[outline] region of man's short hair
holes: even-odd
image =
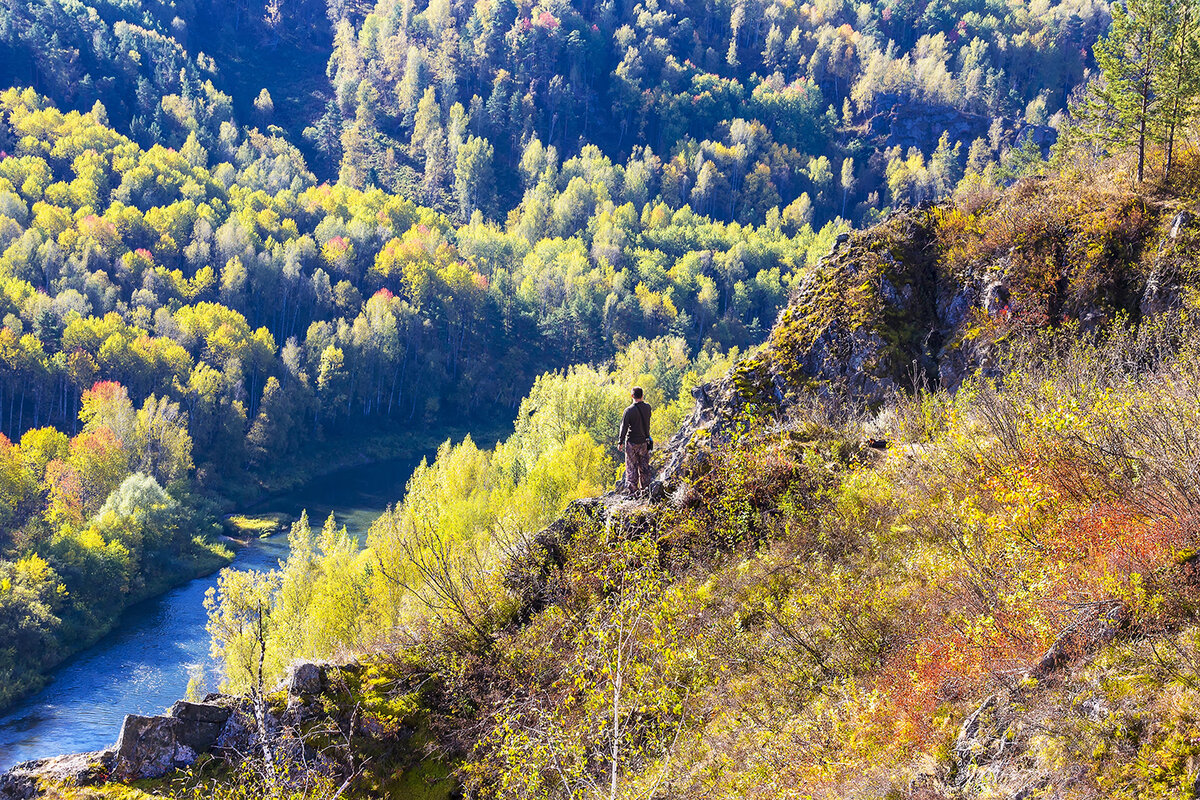
[[[632,388],[632,397],[636,399],[643,399],[643,390],[640,386]]]

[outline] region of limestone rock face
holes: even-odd
[[[670,493],[682,472],[728,438],[743,412],[752,408],[758,415],[783,416],[799,398],[814,396],[869,406],[877,405],[918,378],[933,383],[957,385],[978,363],[980,355],[964,347],[946,348],[957,330],[980,307],[983,293],[973,281],[950,283],[941,279],[935,260],[936,212],[928,209],[899,215],[875,232],[845,234],[839,238],[832,252],[800,281],[763,347],[739,362],[727,376],[692,392],[698,403],[663,449],[667,459],[658,476],[663,493]]]
[[[1195,216],[1186,211],[1180,211],[1173,217],[1168,234],[1159,247],[1159,256],[1155,261],[1146,281],[1140,301],[1139,310],[1142,317],[1150,317],[1177,309],[1183,304],[1184,286],[1186,282],[1177,261],[1163,255],[1177,245],[1186,247],[1195,236]]]
[[[1137,282],[1113,289],[1100,277],[1073,285],[1066,275],[1048,286],[1055,301],[1023,308],[1012,301],[1029,294],[1029,263],[1045,256],[1041,252],[996,244],[977,251],[948,244],[947,231],[956,231],[952,206],[932,206],[898,211],[871,230],[840,235],[831,252],[799,280],[763,347],[749,352],[725,377],[694,390],[694,409],[664,448],[658,479],[662,494],[669,494],[690,464],[702,465],[711,450],[727,440],[739,418],[782,419],[794,408],[818,400],[831,406],[871,411],[886,403],[892,395],[921,385],[953,392],[974,375],[995,379],[1003,373],[1011,344],[1031,328],[1073,319],[1083,332],[1099,329],[1118,314],[1135,311]],[[1181,305],[1176,251],[1200,237],[1190,216],[1181,213],[1174,219],[1140,300],[1143,318]],[[1134,231],[1125,246],[1141,246]]]
[[[953,753],[958,765],[957,782],[960,787],[973,778],[978,778],[978,771],[985,769],[1002,756],[1007,742],[1003,735],[1003,729],[998,722],[998,715],[1000,704],[997,696],[993,695],[987,699],[964,720],[954,742]]]

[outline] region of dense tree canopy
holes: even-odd
[[[1089,76],[1092,44],[1109,23],[1108,4],[1094,0],[1057,0],[1032,6],[1012,0],[917,4],[831,0],[796,5],[775,0],[614,3],[409,2],[195,0],[168,4],[32,1],[0,10],[0,60],[19,81],[46,93],[64,108],[95,110],[144,147],[161,143],[213,152],[241,138],[238,125],[253,125],[301,146],[321,177],[405,194],[466,221],[476,209],[495,220],[545,197],[532,197],[551,150],[555,167],[595,147],[612,162],[635,205],[656,200],[730,221],[759,224],[799,202],[792,216],[870,221],[881,204],[912,199],[910,192],[890,193],[889,164],[912,147],[929,159],[944,131],[960,168],[974,143],[977,155],[996,162],[1032,135],[1043,146],[1050,142],[1073,93]],[[573,175],[550,187],[562,193]]]
[[[454,173],[472,218],[461,226],[445,215],[383,191],[317,183],[284,139],[229,127],[210,148],[192,131],[181,148],[141,147],[108,126],[100,110],[62,112],[31,90],[0,93],[0,130],[13,144],[0,160],[0,421],[8,466],[0,470],[1,557],[15,572],[4,600],[34,616],[16,621],[55,645],[10,652],[13,693],[32,685],[38,671],[110,624],[124,604],[218,557],[190,532],[211,530],[199,510],[212,492],[244,490],[246,472],[279,466],[315,437],[341,436],[376,424],[428,427],[452,408],[476,417],[513,411],[539,372],[606,360],[641,337],[673,335],[677,358],[749,345],[760,338],[809,264],[829,249],[839,225],[816,231],[801,218],[755,226],[722,222],[656,201],[594,147],[558,166],[552,150],[528,157],[547,202],[499,225],[480,214],[492,202],[487,141],[469,137]],[[612,478],[611,456],[578,437],[564,454],[508,456],[507,481],[529,473],[549,487],[565,459],[591,459],[585,491],[594,491]],[[530,505],[543,513],[583,490],[563,485]]]
[[[315,184],[289,157],[266,158],[254,134],[213,155],[140,148],[103,125],[94,114],[60,113],[30,91],[3,95],[3,123],[17,141],[13,154],[0,162],[0,273],[2,430],[15,439],[29,426],[56,424],[74,431],[83,393],[97,380],[118,381],[137,399],[168,396],[188,413],[198,466],[226,471],[297,446],[312,430],[336,428],[367,418],[422,419],[449,401],[475,413],[515,404],[535,374],[546,367],[604,358],[637,336],[680,335],[693,347],[747,345],[770,323],[804,266],[824,252],[837,229],[781,222],[759,228],[725,224],[659,203],[635,203],[619,171],[594,149],[561,165],[566,189],[549,193],[545,215],[532,208],[504,228],[477,218],[457,229],[447,217],[381,191]],[[491,184],[467,159],[459,171],[465,183]],[[484,190],[473,188],[463,197],[475,203]],[[560,172],[548,162],[541,175]]]
[[[654,199],[731,221],[762,222],[770,211],[803,201],[821,223],[839,215],[861,220],[886,197],[887,147],[916,146],[929,155],[943,130],[950,132],[957,162],[977,138],[994,161],[1031,131],[1042,130],[1088,73],[1090,45],[1108,22],[1107,4],[1087,0],[1043,4],[1031,9],[1018,2],[851,3],[832,0],[800,5],[767,0],[702,3],[649,1],[634,4],[541,2],[415,3],[404,0],[379,0],[362,21],[352,13],[339,20],[329,69],[333,92],[326,114],[304,133],[328,157],[341,157],[343,178],[412,191],[447,209],[451,189],[468,215],[456,166],[481,160],[480,137],[488,142],[501,211],[543,203],[542,169],[558,160],[610,158],[631,201]],[[570,191],[571,176],[550,172],[550,191]]]
[[[121,384],[101,381],[81,394],[80,431],[71,437],[52,427],[30,428],[15,443],[0,433],[0,581],[0,629],[4,634],[4,646],[0,648],[0,675],[4,675],[0,703],[6,703],[37,686],[43,670],[108,629],[126,604],[157,592],[200,569],[212,569],[229,555],[205,539],[203,519],[191,501],[192,440],[188,432],[188,418],[177,403],[151,394],[137,408]]]

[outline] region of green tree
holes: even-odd
[[[411,144],[411,148],[414,155],[425,155],[427,146],[426,142],[436,129],[440,131],[440,112],[436,97],[435,89],[430,85],[425,91],[418,104],[415,114]]]
[[[856,183],[853,158],[848,157],[843,160],[840,175],[840,180],[843,196],[841,215],[844,218],[846,214],[846,208],[849,196],[854,190]]]
[[[1167,54],[1156,79],[1156,92],[1161,99],[1163,135],[1166,152],[1165,177],[1169,178],[1172,169],[1177,135],[1194,119],[1197,111],[1197,99],[1200,95],[1200,24],[1200,11],[1195,0],[1176,0],[1172,8],[1174,21]]]
[[[271,121],[274,113],[274,104],[270,94],[266,88],[263,88],[255,99],[253,104],[261,124],[265,125]]]
[[[455,169],[455,188],[462,218],[467,219],[477,210],[487,213],[494,188],[494,179],[493,166],[494,150],[491,144],[483,137],[471,136],[458,150]]]
[[[286,452],[287,432],[291,421],[290,416],[291,407],[286,394],[275,376],[270,376],[264,386],[257,414],[246,437],[251,459],[256,464],[268,464],[270,459]]]
[[[98,512],[93,523],[105,540],[118,542],[125,547],[129,554],[133,588],[138,589],[144,584],[142,572],[153,572],[162,568],[162,558],[146,559],[147,555],[177,551],[180,528],[180,505],[152,477],[141,473],[134,473],[126,478],[110,495]]]
[[[951,147],[949,134],[943,132],[936,149],[930,158],[929,165],[930,178],[933,183],[936,198],[946,197],[951,193],[961,177],[960,156],[961,142],[957,142]],[[1031,141],[1032,137],[1027,136],[1026,140]]]
[[[268,648],[276,632],[275,608],[281,579],[280,573],[225,569],[220,572],[217,586],[207,589],[204,602],[208,617],[206,628],[211,638],[213,657],[224,662],[228,688],[250,690],[262,752],[270,775],[274,770],[272,750],[266,724],[265,698],[267,677],[266,662]]]
[[[345,368],[345,359],[343,349],[330,344],[321,353],[317,377],[317,389],[322,409],[336,416],[349,400],[349,375]]]
[[[1114,4],[1112,25],[1108,35],[1099,40],[1093,50],[1103,79],[1093,87],[1092,109],[1108,121],[1108,126],[1099,130],[1112,146],[1135,148],[1137,153],[1137,181],[1144,180],[1146,148],[1153,136],[1158,114],[1160,77],[1168,57],[1174,24],[1168,0],[1128,0]]]
[[[424,52],[417,45],[412,45],[408,49],[403,72],[403,76],[399,84],[397,99],[404,124],[407,128],[413,126],[418,105],[424,94],[422,88],[425,81],[425,59]]]

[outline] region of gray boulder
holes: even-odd
[[[1169,235],[1172,240],[1177,239],[1182,232],[1194,221],[1194,215],[1187,211],[1179,211],[1173,219]]]
[[[289,695],[316,695],[321,693],[324,687],[324,666],[313,662],[298,662],[291,666],[285,679],[286,688]]]
[[[216,705],[179,701],[172,708],[169,716],[126,715],[117,744],[113,772],[115,777],[125,780],[156,778],[194,763],[200,753],[207,752],[215,744],[230,713],[229,709]]]
[[[171,707],[170,716],[182,723],[176,726],[176,733],[181,743],[189,747],[198,753],[207,751],[212,748],[231,713],[229,708],[213,704],[178,701]]]
[[[131,715],[125,717],[116,747],[117,751],[113,774],[119,780],[131,780],[157,778],[175,770],[189,766],[196,761],[197,755],[195,749],[181,742],[181,721],[171,717]]]
[[[233,755],[252,752],[259,745],[256,723],[253,714],[251,703],[246,699],[231,711],[231,715],[222,728],[219,736],[214,745],[214,751],[220,754]],[[267,719],[269,729],[274,719],[269,713]]]

